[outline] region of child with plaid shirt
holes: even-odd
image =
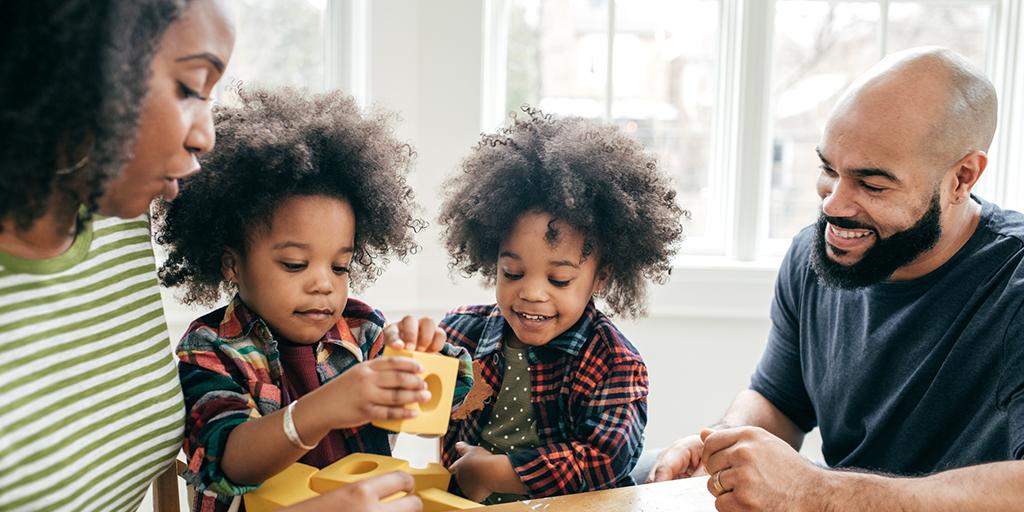
[[[510,127],[484,138],[463,163],[464,174],[448,180],[448,194],[440,215],[453,267],[468,275],[479,272],[496,290],[497,304],[456,308],[440,322],[450,342],[472,353],[475,381],[465,402],[455,413],[443,443],[442,462],[454,473],[453,488],[472,500],[488,503],[572,493],[634,484],[629,474],[641,453],[647,415],[648,375],[640,354],[593,302],[600,296],[612,312],[636,317],[644,313],[645,279],[664,282],[682,234],[681,214],[671,183],[641,146],[616,129],[577,118],[554,119],[527,107],[525,119],[513,119]]]
[[[389,432],[368,424],[371,420],[408,418],[416,413],[404,405],[431,400],[417,362],[405,357],[381,357],[384,346],[445,354],[463,361],[454,396],[457,404],[471,386],[470,359],[465,349],[445,344],[445,334],[431,320],[408,317],[387,328],[381,312],[349,296],[350,279],[356,286],[375,279],[387,254],[403,258],[415,248],[412,193],[405,178],[411,151],[393,138],[387,116],[364,118],[352,99],[336,92],[310,97],[292,90],[242,91],[242,106],[215,109],[218,150],[203,159],[204,171],[183,182],[179,199],[160,206],[158,241],[168,248],[168,258],[159,272],[164,286],[183,286],[185,302],[215,303],[226,290],[234,295],[230,303],[193,321],[177,347],[181,381],[187,410],[184,449],[189,459],[185,479],[197,489],[193,511],[227,511],[242,495],[296,461],[321,468],[353,452],[390,455]],[[407,497],[398,506],[415,507],[419,498]]]

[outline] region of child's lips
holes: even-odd
[[[518,311],[513,310],[516,315],[522,320],[531,323],[541,323],[554,318],[554,316],[535,314]]]
[[[333,310],[327,309],[309,309],[305,310],[300,310],[295,313],[301,317],[316,321],[321,321],[333,318]]]

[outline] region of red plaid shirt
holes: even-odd
[[[537,432],[542,444],[535,449],[520,449],[508,455],[514,469],[532,497],[560,495],[635,484],[629,474],[641,453],[647,416],[648,374],[641,356],[618,329],[591,302],[575,325],[545,345],[528,349],[531,399]],[[504,371],[501,343],[507,324],[496,305],[462,307],[451,311],[441,323],[452,345],[466,347],[473,355],[474,363],[480,363],[482,379],[498,394]],[[473,412],[465,420],[453,420],[443,440],[442,462],[447,468],[458,459],[454,444],[458,441],[479,445],[480,433],[490,417],[494,397],[486,401],[483,409]]]

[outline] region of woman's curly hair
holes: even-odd
[[[499,245],[510,233],[520,216],[529,211],[542,211],[580,231],[584,237],[584,257],[597,250],[599,268],[608,276],[603,295],[611,313],[634,317],[645,314],[645,280],[664,283],[671,271],[671,260],[682,240],[681,209],[676,200],[676,192],[669,178],[658,170],[654,156],[613,126],[601,125],[578,117],[554,118],[524,105],[525,116],[512,116],[509,127],[492,134],[485,134],[462,165],[463,172],[448,179],[444,187],[448,194],[439,214],[452,267],[468,276],[479,272],[490,285],[495,283]],[[555,242],[559,234],[552,226],[547,233],[548,242]]]
[[[390,122],[392,115],[380,113],[365,117],[353,99],[339,91],[311,96],[288,88],[282,89],[252,89],[239,91],[240,107],[214,107],[217,144],[215,150],[202,159],[202,171],[182,182],[180,196],[172,202],[159,202],[156,210],[157,242],[167,248],[169,256],[158,272],[163,285],[184,287],[184,302],[212,305],[234,290],[222,275],[221,257],[228,247],[245,256],[247,243],[260,230],[270,229],[275,211],[287,198],[318,195],[343,199],[350,203],[356,216],[355,251],[351,279],[356,289],[376,279],[392,254],[402,260],[417,250],[413,235],[426,223],[413,216],[417,206],[406,176],[414,154],[410,146],[395,140]]]
[[[0,8],[0,141],[0,218],[13,220],[18,229],[27,228],[50,207],[49,201],[53,194],[71,199],[70,209],[81,202],[94,212],[106,181],[119,172],[128,158],[135,135],[141,104],[147,90],[150,64],[161,36],[183,9],[186,0],[43,0],[3,2]]]

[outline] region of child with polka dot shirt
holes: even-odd
[[[443,445],[442,462],[453,472],[453,489],[473,500],[489,503],[580,492],[634,484],[629,474],[641,453],[647,414],[648,374],[641,356],[614,324],[595,306],[594,297],[601,298],[611,312],[637,317],[643,313],[646,278],[662,282],[667,276],[682,233],[674,189],[642,147],[615,128],[576,118],[556,119],[525,107],[526,116],[496,134],[486,135],[462,165],[466,175],[450,178],[440,217],[453,267],[468,275],[479,272],[496,290],[496,304],[455,308],[440,322],[451,344],[464,347],[473,355],[475,383],[462,407],[455,412]]]

